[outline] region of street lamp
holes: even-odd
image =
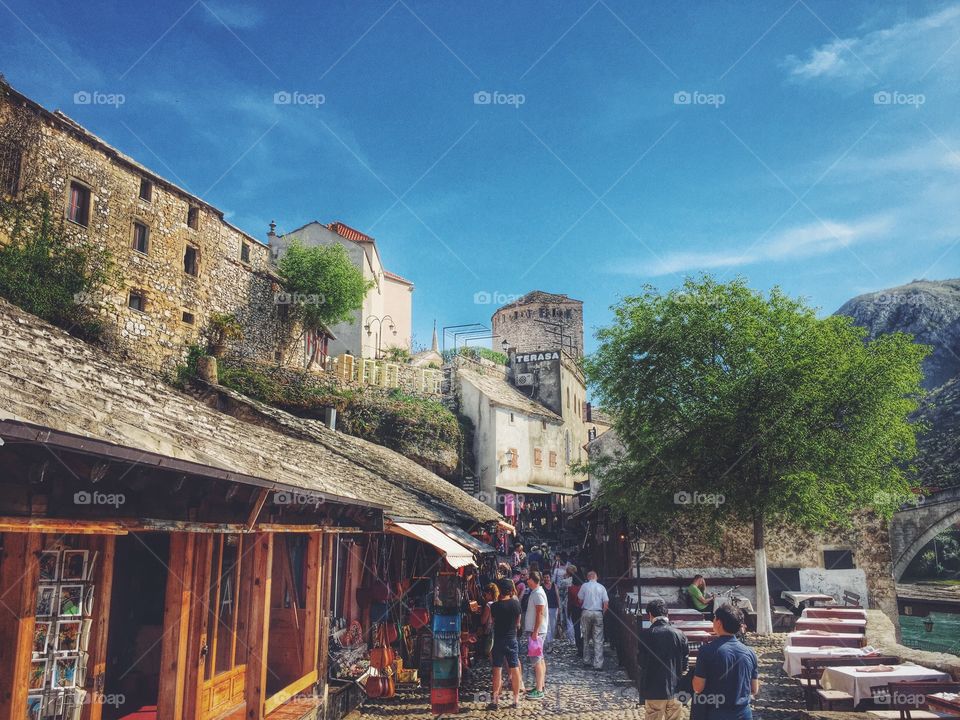
[[[646,542],[640,536],[638,530],[634,530],[630,543],[632,552],[634,556],[636,575],[637,609],[637,613],[641,615],[641,591],[640,568],[641,559],[646,550]]]
[[[398,333],[392,316],[388,315],[381,317],[371,315],[365,320],[364,328],[369,338],[373,333],[373,324],[375,323],[377,327],[376,355],[376,359],[380,359],[381,351],[382,327],[384,322],[389,322],[388,328],[395,337]]]

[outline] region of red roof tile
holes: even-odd
[[[331,223],[328,227],[335,232],[345,238],[355,242],[361,242],[376,243],[373,238],[357,230],[348,226],[341,222],[337,222]]]
[[[389,271],[385,270],[383,272],[385,277],[391,280],[413,286],[414,284],[413,282],[403,277]]]

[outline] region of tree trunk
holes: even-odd
[[[767,564],[764,540],[764,519],[761,514],[754,517],[754,534],[755,568],[757,602],[756,606],[757,618],[757,633],[763,635],[772,634],[771,600],[767,576]]]

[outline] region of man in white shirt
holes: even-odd
[[[547,596],[541,585],[542,577],[539,571],[531,571],[526,584],[530,590],[524,622],[524,628],[528,638],[528,658],[534,668],[536,687],[527,694],[527,699],[544,699],[544,693],[546,666],[543,654],[543,646],[546,638],[549,625]]]
[[[598,670],[603,669],[603,656],[604,638],[603,619],[609,605],[609,597],[605,587],[597,581],[597,575],[595,571],[590,571],[587,576],[588,582],[584,583],[579,590],[578,597],[582,605],[581,630],[584,641],[584,658],[585,666],[591,666]]]

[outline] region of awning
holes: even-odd
[[[483,554],[496,553],[495,548],[481,541],[459,527],[444,523],[440,523],[436,526],[446,534],[454,539],[459,543],[477,553]]]
[[[523,495],[535,495],[548,494],[548,492],[531,485],[514,485],[499,481],[496,484],[496,489],[501,492]]]
[[[548,493],[553,494],[573,496],[577,494],[577,490],[570,488],[556,486],[540,485],[531,485],[531,486]]]
[[[444,557],[447,563],[456,569],[475,564],[473,552],[459,543],[439,529],[431,525],[403,522],[396,522],[387,526],[388,532],[406,536],[428,544],[438,550]]]

